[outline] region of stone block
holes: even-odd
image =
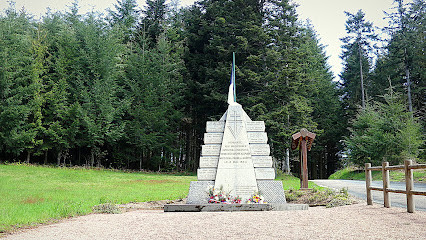
[[[279,204],[285,204],[286,202],[285,194],[283,188],[282,182],[281,181],[261,180],[257,180],[257,182],[260,194],[264,197],[266,202],[268,203]]]
[[[197,174],[198,180],[215,180],[216,176],[217,170],[216,168],[199,168],[201,169],[197,169]]]
[[[209,189],[211,189],[214,185],[214,181],[192,181],[190,184],[189,190],[187,198],[187,203],[190,204],[207,204],[209,199]]]

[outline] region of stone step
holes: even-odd
[[[280,211],[301,210],[308,210],[309,206],[306,204],[165,204],[164,207],[164,212],[206,212],[229,211]]]

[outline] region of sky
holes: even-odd
[[[329,56],[328,62],[337,80],[339,74],[343,68],[342,62],[339,56],[341,53],[341,48],[342,42],[339,40],[347,34],[344,26],[347,18],[343,11],[355,13],[361,8],[366,15],[366,20],[372,22],[375,27],[383,27],[388,25],[388,21],[383,19],[385,16],[384,11],[392,13],[392,9],[394,0],[291,0],[298,5],[297,11],[301,20],[309,19],[320,38],[320,43],[325,46],[326,55]],[[43,15],[48,7],[53,11],[64,11],[74,0],[15,0],[17,10],[23,7],[29,12],[37,17]],[[102,11],[108,8],[112,8],[117,0],[79,0],[80,13],[84,13],[91,10]],[[192,4],[195,0],[181,0],[181,5],[187,6]],[[0,9],[3,10],[9,5],[5,0],[0,0]],[[144,4],[145,0],[136,0],[141,8]]]

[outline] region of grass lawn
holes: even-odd
[[[365,172],[364,170],[360,170],[353,167],[348,167],[334,173],[334,174],[330,175],[329,179],[337,179],[358,180],[365,180]],[[389,171],[389,173],[391,181],[398,181],[402,182],[405,181],[405,174],[403,170],[391,170],[393,171]],[[414,182],[426,182],[426,170],[424,169],[417,169],[413,171]],[[382,180],[382,175],[381,171],[372,171],[372,176],[373,180]]]
[[[57,219],[87,214],[92,212],[92,206],[106,203],[119,204],[133,202],[142,202],[168,199],[172,200],[187,197],[190,181],[196,181],[196,176],[186,176],[174,174],[146,173],[137,172],[131,173],[119,171],[76,168],[63,168],[29,165],[0,165],[0,234],[18,228],[47,222]],[[300,180],[292,176],[278,173],[277,180],[283,181],[284,190],[296,190],[300,188]],[[309,182],[309,188],[319,188],[314,184]]]
[[[284,190],[299,190],[300,188],[300,179],[293,176],[278,172],[277,175],[276,180],[281,181],[283,182],[283,186]],[[312,182],[308,182],[309,189],[310,188],[322,189],[322,188]]]
[[[0,233],[24,226],[28,226],[37,223],[42,223],[61,218],[87,214],[91,212],[93,206],[104,203],[117,203],[140,202],[170,199],[177,199],[186,197],[190,181],[196,180],[196,176],[183,176],[167,174],[147,173],[128,173],[117,171],[60,168],[26,165],[0,165]]]

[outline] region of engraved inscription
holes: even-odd
[[[221,145],[217,144],[213,145],[202,145],[202,156],[218,156],[220,153]]]
[[[223,133],[205,133],[204,136],[204,143],[207,144],[221,144],[222,142],[223,137]]]
[[[268,156],[270,153],[270,148],[268,144],[250,144],[251,151],[252,155],[261,155]]]
[[[259,167],[264,167],[264,168],[268,167],[272,167],[273,163],[272,161],[272,157],[270,156],[253,156],[252,158],[254,167],[256,168]]]
[[[229,120],[227,121],[229,121],[227,125],[230,130],[232,135],[233,135],[234,139],[237,139],[243,127],[242,122],[243,122],[240,115],[236,110],[232,110],[230,113]]]
[[[247,121],[246,123],[246,127],[247,131],[249,131],[264,132],[265,130],[265,125],[263,121]]]
[[[197,174],[198,180],[215,180],[216,176],[216,168],[202,168],[204,169],[199,169],[197,170]]]
[[[274,168],[255,168],[255,171],[256,179],[261,180],[274,180],[275,178],[275,172]]]
[[[249,143],[267,143],[267,136],[266,132],[247,132],[248,139]]]
[[[253,194],[258,190],[257,186],[236,186],[235,193],[235,195],[240,196],[248,195],[249,196]]]
[[[219,158],[220,157],[214,156],[205,156],[200,157],[200,168],[216,168],[218,164]]]
[[[206,124],[206,132],[210,133],[211,132],[224,132],[225,126],[225,122],[223,121],[207,121]]]

